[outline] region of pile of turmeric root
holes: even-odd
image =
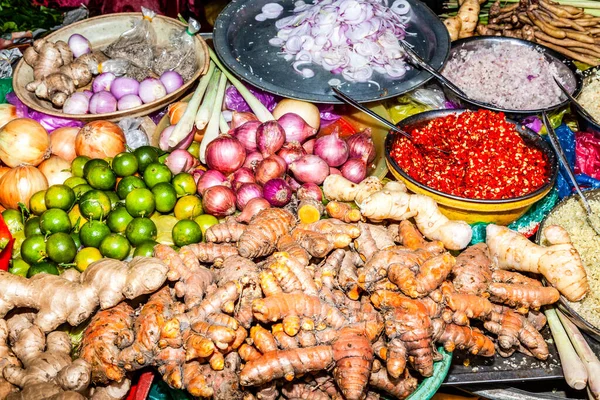
[[[155,248],[155,258],[135,258],[129,263],[106,259],[91,265],[83,274],[37,275],[29,280],[0,271],[4,289],[0,295],[0,363],[2,396],[11,399],[121,399],[129,388],[128,373],[147,367],[155,368],[170,387],[184,389],[196,397],[222,399],[377,399],[383,392],[396,398],[406,398],[415,390],[421,377],[432,376],[439,344],[449,351],[460,349],[479,356],[510,355],[517,350],[542,360],[548,357],[548,346],[538,331],[546,324],[539,307],[556,302],[561,294],[572,300],[582,299],[588,289],[582,262],[562,227],[547,227],[548,247],[537,246],[516,232],[491,224],[486,244],[476,244],[454,257],[447,249],[465,249],[471,238],[469,225],[445,218],[431,199],[407,193],[401,184],[369,178],[357,185],[336,176],[325,181],[324,194],[339,205],[333,208],[339,215],[307,224],[298,222],[294,210],[271,208],[259,211],[246,225],[231,219],[207,229],[206,242],[182,247],[179,251],[161,244]],[[88,320],[75,361],[71,361],[68,336],[56,328],[65,323],[76,325]],[[539,280],[508,269],[543,275],[552,286],[542,286]],[[359,222],[343,222],[356,214],[349,205],[354,200],[362,216]]]

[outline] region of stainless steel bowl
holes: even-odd
[[[572,105],[571,109],[574,113],[578,123],[579,131],[594,133],[600,135],[600,125],[594,122],[588,118],[579,111],[577,107],[573,106]],[[595,75],[600,73],[600,66],[596,66],[587,70],[582,73],[582,90],[589,84]],[[598,75],[598,79],[600,79],[600,75]]]
[[[570,59],[555,51],[539,44],[524,40],[515,38],[490,36],[477,36],[458,40],[453,42],[448,59],[449,61],[459,50],[474,50],[482,48],[487,48],[497,44],[503,44],[508,43],[515,46],[519,46],[529,48],[534,48],[542,53],[548,61],[556,65],[559,72],[559,77],[565,82],[565,86],[571,93],[575,97],[580,93],[582,85],[582,77],[576,66]],[[565,97],[563,101],[553,106],[541,109],[521,110],[517,110],[505,109],[493,106],[474,100],[468,99],[446,89],[446,93],[452,100],[457,101],[465,107],[477,109],[482,108],[504,113],[514,119],[520,119],[524,117],[539,114],[544,111],[548,112],[562,107],[568,104],[569,100]]]

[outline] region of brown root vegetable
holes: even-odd
[[[206,241],[209,242],[219,243],[226,242],[226,243],[233,242],[237,242],[243,232],[247,226],[244,224],[239,223],[233,219],[232,219],[225,222],[213,225],[206,230]]]
[[[252,258],[269,255],[275,250],[279,238],[289,232],[295,223],[295,218],[293,214],[283,209],[271,208],[259,212],[251,221],[247,228],[240,237],[238,243],[238,249],[240,256],[248,258]]]

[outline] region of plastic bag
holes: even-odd
[[[182,77],[186,81],[190,80],[198,69],[197,59],[195,53],[194,35],[200,30],[200,23],[193,18],[189,18],[187,29],[172,32],[168,45],[157,49],[155,53],[152,70],[159,76],[166,71],[171,70],[178,72]]]
[[[419,113],[435,109],[441,109],[450,108],[450,105],[445,98],[442,90],[435,86],[433,86],[426,88],[420,88],[396,98],[395,101],[391,101],[387,103],[387,108],[393,122],[396,123],[406,118]]]
[[[153,61],[155,48],[157,43],[156,34],[151,23],[152,19],[156,16],[155,12],[144,7],[141,7],[143,18],[134,23],[132,28],[122,33],[118,39],[107,47],[103,52],[112,59],[127,59],[133,64],[141,68],[147,69],[151,69]]]
[[[600,179],[600,139],[595,134],[586,132],[579,132],[575,134],[575,151],[576,155],[575,164],[575,173],[581,173],[586,174],[596,179]]]
[[[59,128],[66,127],[75,127],[79,128],[83,126],[83,122],[77,120],[52,116],[44,113],[29,109],[25,104],[21,102],[14,92],[11,92],[6,95],[6,101],[17,108],[17,113],[20,117],[33,119],[38,122],[50,133]]]
[[[245,100],[234,86],[230,84],[225,91],[225,105],[228,110],[240,112],[251,112],[251,109]],[[249,90],[269,111],[273,111],[273,110],[277,104],[277,100],[272,94],[262,91],[259,89],[245,85]]]
[[[130,61],[126,59],[109,59],[99,63],[94,61],[89,63],[88,66],[93,75],[97,75],[103,73],[112,73],[117,76],[121,76],[126,75],[130,67]]]
[[[143,118],[126,118],[118,122],[118,126],[121,128],[124,133],[126,141],[127,146],[133,150],[139,147],[149,145],[149,140],[147,134],[140,128],[143,122]]]

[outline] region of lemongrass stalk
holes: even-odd
[[[566,383],[571,387],[577,390],[581,390],[586,387],[588,379],[588,373],[583,363],[576,352],[570,340],[568,335],[559,318],[555,309],[547,309],[545,313],[560,359]]]
[[[194,119],[207,88],[209,82],[215,70],[215,66],[214,63],[210,62],[209,69],[207,73],[200,79],[199,83],[182,116],[176,125],[168,140],[168,144],[170,147],[174,147],[182,141],[192,131],[194,124]]]
[[[264,122],[275,119],[266,107],[250,92],[246,86],[235,77],[223,66],[213,50],[209,48],[210,57],[220,70],[226,75],[228,80],[234,85],[240,94],[248,104],[252,111],[258,119],[259,121]]]
[[[219,129],[221,133],[225,133],[224,134],[229,132],[229,126],[225,119],[225,118],[221,112],[219,120]]]
[[[195,118],[195,124],[197,129],[200,130],[204,129],[208,123],[211,115],[217,93],[217,89],[221,73],[220,69],[216,69],[215,73],[209,83],[206,96],[204,100],[197,111]]]
[[[559,311],[557,311],[558,316],[564,328],[572,343],[574,348],[587,370],[588,376],[588,388],[591,393],[596,399],[600,398],[600,362],[595,354],[577,327],[563,314]]]
[[[202,140],[200,145],[199,156],[200,161],[205,164],[206,162],[206,149],[209,143],[218,137],[219,133],[219,122],[225,91],[227,79],[226,74],[221,74],[219,80],[216,97],[214,103],[211,115]]]

